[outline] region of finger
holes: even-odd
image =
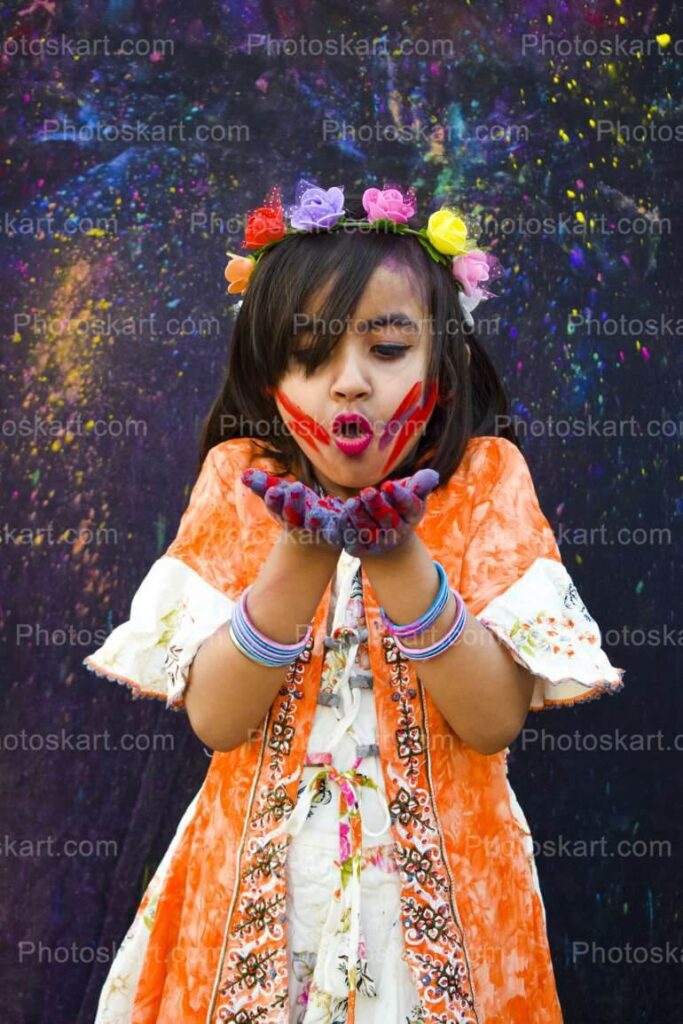
[[[383,492],[373,487],[364,489],[360,492],[360,497],[367,512],[383,530],[394,529],[404,525],[400,514],[391,504]]]
[[[335,496],[328,496],[320,497],[316,496],[317,500],[317,504],[338,514],[339,514],[344,510],[345,504],[343,500]]]
[[[341,538],[341,517],[335,514],[333,515],[328,513],[327,517],[324,521],[319,529],[319,536],[325,541],[335,547],[340,548],[343,546]]]
[[[247,469],[241,473],[242,482],[259,496],[263,497],[268,489],[283,483],[281,478],[257,469]]]
[[[347,514],[350,521],[351,525],[360,535],[359,539],[364,547],[368,545],[372,545],[377,542],[381,529],[377,522],[367,512],[359,496],[356,496],[346,501]]]
[[[391,504],[408,523],[420,518],[424,510],[424,503],[415,493],[396,481],[389,480],[383,483],[381,489]]]
[[[406,486],[421,498],[426,497],[438,484],[440,480],[440,476],[438,472],[429,468],[422,468],[415,473],[409,480]]]
[[[288,525],[296,527],[302,527],[304,523],[306,512],[306,489],[302,482],[296,482],[287,486],[282,507],[282,517]]]
[[[355,555],[359,547],[356,527],[349,512],[344,502],[345,506],[337,521],[338,527],[338,544],[351,554]]]
[[[328,517],[326,523],[323,527],[321,532],[324,539],[329,543],[341,549],[344,546],[341,538],[341,532],[343,528],[345,511],[345,504],[343,500],[334,496],[319,498],[319,503],[326,513]]]
[[[269,487],[266,492],[264,498],[264,502],[269,511],[277,517],[282,519],[282,512],[286,489],[286,485],[281,482],[278,485]]]
[[[338,512],[333,508],[324,506],[320,501],[311,504],[306,510],[304,524],[306,528],[315,532],[319,532],[327,538],[334,531],[334,526],[338,519]]]

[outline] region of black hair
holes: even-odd
[[[311,488],[316,482],[314,467],[283,422],[269,389],[274,389],[289,367],[296,336],[293,328],[295,314],[302,312],[309,296],[331,281],[327,298],[317,313],[322,330],[314,331],[304,370],[307,377],[326,359],[341,335],[327,329],[333,324],[348,323],[373,272],[387,258],[400,263],[419,283],[431,314],[432,345],[426,383],[439,381],[439,398],[417,445],[391,471],[391,478],[407,477],[426,465],[439,473],[442,488],[459,466],[469,438],[488,434],[504,437],[519,446],[509,411],[509,400],[494,365],[473,332],[464,323],[456,286],[448,267],[434,261],[414,236],[389,230],[343,230],[315,231],[285,237],[262,256],[253,272],[236,317],[225,378],[203,426],[200,444],[199,469],[212,446],[236,437],[252,437],[258,454],[274,459],[283,476],[291,473]],[[466,342],[471,354],[468,362]]]

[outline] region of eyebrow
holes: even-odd
[[[367,325],[373,330],[381,328],[385,326],[398,325],[410,327],[417,332],[419,329],[417,323],[410,317],[402,311],[393,311],[374,318],[368,321],[359,321],[359,324]]]
[[[360,320],[356,321],[359,326],[364,327],[368,327],[372,330],[376,330],[386,326],[398,325],[410,327],[417,332],[419,328],[417,323],[405,313],[401,311],[393,311],[368,320]],[[300,325],[300,330],[306,332],[312,330],[313,323],[315,319],[314,315],[309,315],[307,325]]]

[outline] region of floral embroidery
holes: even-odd
[[[433,862],[433,852],[429,850],[420,851],[416,848],[402,848],[399,860],[400,868],[410,880],[415,879],[423,889],[431,885],[435,890],[440,889],[446,893],[448,887],[444,877],[437,871]]]
[[[244,866],[239,878],[236,908],[229,929],[218,991],[224,1002],[216,1007],[216,1021],[244,1024],[282,1018],[288,1003],[288,993],[285,934],[286,891],[284,866],[289,838],[282,831],[284,812],[294,806],[293,791],[298,781],[298,775],[285,779],[284,773],[296,733],[296,712],[303,695],[303,680],[306,666],[310,663],[313,640],[312,636],[304,651],[289,668],[267,720],[268,728],[255,794],[256,808],[250,812],[248,837],[244,850]],[[261,879],[269,879],[271,884],[267,897],[260,891]]]
[[[377,867],[387,874],[395,874],[398,870],[394,855],[393,843],[382,846],[367,847],[362,853],[361,860],[361,868],[364,870],[371,866]]]
[[[424,1024],[425,1020],[425,1013],[423,1004],[421,1003],[416,1004],[406,1019],[406,1024]]]
[[[316,791],[311,802],[311,807],[306,818],[311,818],[315,811],[316,807],[329,804],[332,799],[332,794],[330,789],[324,776],[316,778]],[[297,793],[297,799],[301,796],[306,786],[306,782],[301,781]]]
[[[595,626],[595,621],[588,611],[585,604],[581,598],[575,585],[571,579],[569,579],[564,592],[563,601],[564,606],[568,608],[575,608],[584,619]]]
[[[266,880],[279,876],[284,867],[286,856],[286,846],[282,844],[267,843],[264,847],[256,850],[248,866],[244,872],[244,878],[252,881]]]
[[[254,821],[260,824],[264,817],[269,817],[278,822],[285,818],[291,811],[293,804],[287,792],[286,788],[281,785],[277,785],[271,793],[266,794],[263,805],[263,809],[254,816]]]
[[[318,770],[298,787],[297,804],[302,801],[292,824],[295,834],[318,808],[331,802],[338,793],[339,813],[337,826],[338,858],[334,860],[334,870],[338,872],[339,884],[331,890],[318,948],[301,948],[292,953],[292,972],[298,983],[295,1005],[298,1009],[296,1017],[301,1023],[315,1019],[318,1024],[332,1024],[337,1015],[346,1023],[354,1019],[356,1001],[360,996],[377,999],[380,993],[368,963],[365,932],[360,914],[362,873],[372,868],[394,878],[400,888],[393,843],[363,847],[359,796],[361,787],[379,788],[372,777],[359,770],[358,765],[366,755],[360,752],[374,746],[356,738],[346,690],[346,700],[339,702],[318,702],[327,706],[317,713],[330,720],[343,717],[342,708],[349,721],[345,731],[355,740],[358,753],[355,766],[343,771],[334,767],[332,751],[309,745],[308,764],[318,766]],[[330,645],[325,658],[320,689],[332,694],[338,693],[341,678],[349,680],[349,643],[359,640],[353,660],[357,667],[370,666],[367,645],[361,634],[365,626],[361,575],[358,568],[343,588],[346,595],[343,614],[338,607],[333,621],[342,623],[332,630],[328,617],[328,635],[340,643],[337,647]],[[406,970],[396,951],[396,967]],[[396,918],[393,925],[401,928],[400,918]],[[391,983],[399,983],[396,974]]]
[[[418,825],[423,831],[434,829],[434,825],[430,824],[425,815],[420,812],[425,806],[423,793],[420,799],[403,786],[397,790],[396,796],[389,805],[392,817],[406,827]]]
[[[180,614],[180,607],[175,608],[162,618],[165,628],[157,642],[157,646],[166,646],[166,652],[163,663],[163,668],[168,678],[169,686],[168,690],[169,694],[176,702],[180,702],[189,681],[189,672],[191,661],[186,660],[183,665],[183,657],[186,653],[185,644],[171,641],[170,637],[176,637],[181,624],[194,621],[185,604]]]
[[[428,753],[423,722],[423,701],[418,699],[407,658],[400,653],[391,637],[385,633],[382,637],[381,649],[389,669],[390,699],[386,701],[387,712],[393,717],[396,760],[391,770],[394,792],[390,804],[393,813],[394,829],[400,837],[397,847],[397,862],[401,880],[401,910],[406,946],[406,957],[422,999],[426,1018],[433,1021],[456,1019],[463,1024],[478,1024],[462,929],[457,917],[434,812],[434,803],[429,784],[427,768]]]
[[[540,557],[507,589],[492,599],[478,614],[479,621],[496,636],[509,651],[512,657],[537,677],[530,705],[531,711],[588,700],[605,692],[613,693],[620,689],[623,670],[612,666],[602,648],[599,628],[579,596],[575,586],[563,564],[554,559]]]
[[[524,621],[516,619],[509,632],[509,636],[517,650],[532,657],[543,651],[554,654],[562,652],[570,658],[576,654],[576,643],[596,644],[598,640],[593,631],[577,631],[576,622],[568,615],[561,619],[547,611],[541,611],[531,619]]]

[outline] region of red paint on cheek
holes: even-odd
[[[408,392],[395,411],[391,419],[398,419],[404,412],[418,401],[421,393],[422,386],[422,382],[418,380]]]
[[[420,398],[422,387],[422,382],[418,380],[410,389],[399,404],[387,423],[378,443],[378,447],[380,451],[384,449],[399,432],[396,428],[400,428],[401,422],[401,418],[406,415],[408,411],[418,404]]]
[[[299,437],[306,442],[318,453],[318,446],[311,436],[309,429],[292,420],[289,424],[290,429]]]
[[[409,441],[413,440],[420,430],[427,422],[436,403],[438,389],[435,381],[431,382],[424,405],[409,416],[403,424],[397,435],[393,448],[382,469],[382,473],[386,474],[391,463],[403,452]],[[416,386],[421,387],[421,381]]]
[[[312,417],[308,415],[282,391],[278,390],[274,393],[292,419],[289,425],[296,434],[311,445],[317,451],[314,438],[323,445],[330,445],[330,436],[326,429]]]

